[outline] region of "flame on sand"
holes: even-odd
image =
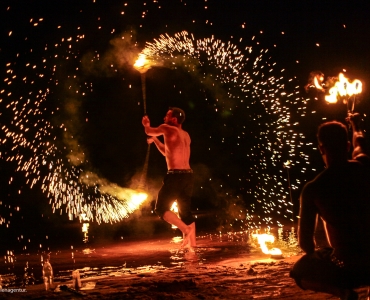
[[[273,243],[275,239],[273,235],[269,234],[253,234],[252,236],[255,238],[257,238],[257,240],[263,253],[273,255],[282,255],[282,251],[280,249],[276,248],[268,249],[266,242]]]

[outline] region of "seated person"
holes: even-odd
[[[352,159],[347,159],[351,144],[348,140],[347,128],[344,124],[334,121],[320,125],[317,136],[320,151],[326,167],[316,178],[306,184],[301,192],[300,201],[300,215],[298,231],[298,238],[301,249],[306,253],[294,266],[290,275],[302,289],[307,289],[319,292],[326,292],[344,299],[357,299],[357,294],[353,289],[362,285],[370,285],[370,166],[370,159],[365,152],[365,139],[360,127],[360,114],[349,114],[347,120],[351,125],[353,135],[352,142],[353,146]],[[331,248],[317,249],[314,238],[318,217],[322,219],[328,243]]]

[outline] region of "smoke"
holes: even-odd
[[[248,220],[248,210],[239,191],[238,191],[231,187],[226,186],[225,182],[220,179],[214,177],[210,168],[203,164],[196,164],[192,166],[194,171],[195,181],[195,188],[199,187],[200,189],[196,191],[197,196],[205,202],[209,202],[206,208],[207,211],[212,211],[212,206],[216,211],[212,219],[213,223],[217,220],[217,231],[229,231],[244,230],[250,226]]]
[[[81,65],[82,69],[85,75],[100,77],[109,77],[116,76],[116,69],[123,69],[132,68],[138,56],[139,51],[137,45],[135,34],[133,30],[123,33],[119,36],[109,41],[110,47],[101,55],[95,52],[89,52],[82,56]]]
[[[86,53],[82,56],[80,69],[82,73],[78,76],[64,76],[67,78],[64,83],[64,91],[66,95],[63,101],[65,115],[62,121],[64,125],[63,139],[64,145],[67,150],[67,157],[70,164],[74,166],[78,166],[85,162],[86,158],[85,156],[86,150],[82,149],[81,144],[79,140],[79,136],[84,126],[81,115],[81,109],[83,102],[81,95],[81,86],[86,86],[83,83],[87,77],[91,76],[98,77],[107,77],[116,76],[115,72],[116,68],[132,68],[134,62],[139,52],[135,40],[135,32],[130,30],[109,41],[110,47],[101,55],[96,52],[90,52]]]
[[[186,71],[194,80],[194,82],[200,83],[211,95],[215,100],[221,104],[229,107],[233,107],[236,105],[234,100],[230,98],[230,97],[227,91],[228,87],[224,84],[217,80],[213,74],[217,74],[216,71],[209,70],[204,68],[205,63],[202,62],[202,57],[197,58],[189,55],[182,55],[182,54],[167,56],[162,53],[161,57],[151,57],[150,59],[152,64],[156,66],[160,66],[171,69],[178,69],[180,68]]]
[[[87,172],[82,173],[80,177],[81,182],[88,186],[98,186],[101,193],[110,195],[115,198],[119,200],[126,201],[130,199],[134,196],[142,193],[141,192],[128,188],[124,188],[114,183],[109,182],[107,179],[101,178],[95,173],[89,171],[85,171]]]
[[[67,156],[69,163],[73,165],[73,166],[77,166],[85,162],[85,151],[81,148],[78,140],[78,136],[82,125],[80,121],[79,112],[80,107],[81,103],[78,99],[72,98],[66,98],[64,108],[67,117],[65,121],[65,130],[63,133],[63,140],[64,144],[67,148]]]

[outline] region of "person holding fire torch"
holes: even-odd
[[[365,150],[365,139],[360,127],[361,115],[349,113],[347,119],[353,132],[352,142],[353,146],[352,159],[347,159],[351,144],[348,140],[347,129],[345,125],[336,121],[327,122],[319,126],[317,137],[319,149],[326,167],[316,178],[305,185],[300,195],[300,215],[298,231],[299,245],[306,254],[296,263],[291,271],[290,275],[302,289],[307,289],[331,294],[344,299],[359,299],[354,289],[370,284],[370,159]],[[318,216],[323,220],[327,240],[330,247],[316,250],[315,233]]]
[[[149,136],[147,140],[149,144],[154,142],[157,148],[165,157],[168,171],[163,181],[163,184],[158,194],[155,207],[155,211],[160,218],[180,229],[183,234],[183,242],[182,247],[186,247],[193,252],[196,245],[196,232],[195,221],[191,211],[191,199],[193,187],[193,172],[189,165],[191,140],[188,133],[182,129],[182,124],[185,119],[185,114],[183,110],[175,107],[170,107],[164,119],[164,123],[157,127],[150,127],[150,120],[146,114],[142,119],[142,123],[145,129],[145,133]],[[171,209],[172,204],[177,199],[179,217]],[[165,143],[162,143],[157,137],[162,135]]]

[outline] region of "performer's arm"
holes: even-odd
[[[168,124],[163,124],[157,127],[151,127],[150,125],[150,121],[147,115],[142,118],[142,124],[144,127],[145,133],[150,136],[158,136],[167,134],[171,129],[171,126],[167,125]]]
[[[301,248],[305,253],[310,254],[314,252],[315,248],[315,242],[314,235],[316,226],[317,218],[317,214],[316,209],[314,205],[313,199],[312,199],[309,191],[310,187],[306,185],[303,190],[301,194],[300,201],[300,216],[298,230],[298,236],[299,244]]]
[[[154,142],[158,150],[165,156],[165,146],[156,136],[165,135],[168,130],[167,126],[169,125],[163,124],[155,128],[150,126],[150,122],[149,117],[145,115],[142,119],[142,124],[144,127],[145,133],[150,136],[147,140],[149,144],[153,142]]]
[[[148,144],[152,143],[153,142],[154,142],[157,148],[164,157],[165,155],[165,146],[158,138],[153,136],[154,137],[148,137],[147,140]]]

